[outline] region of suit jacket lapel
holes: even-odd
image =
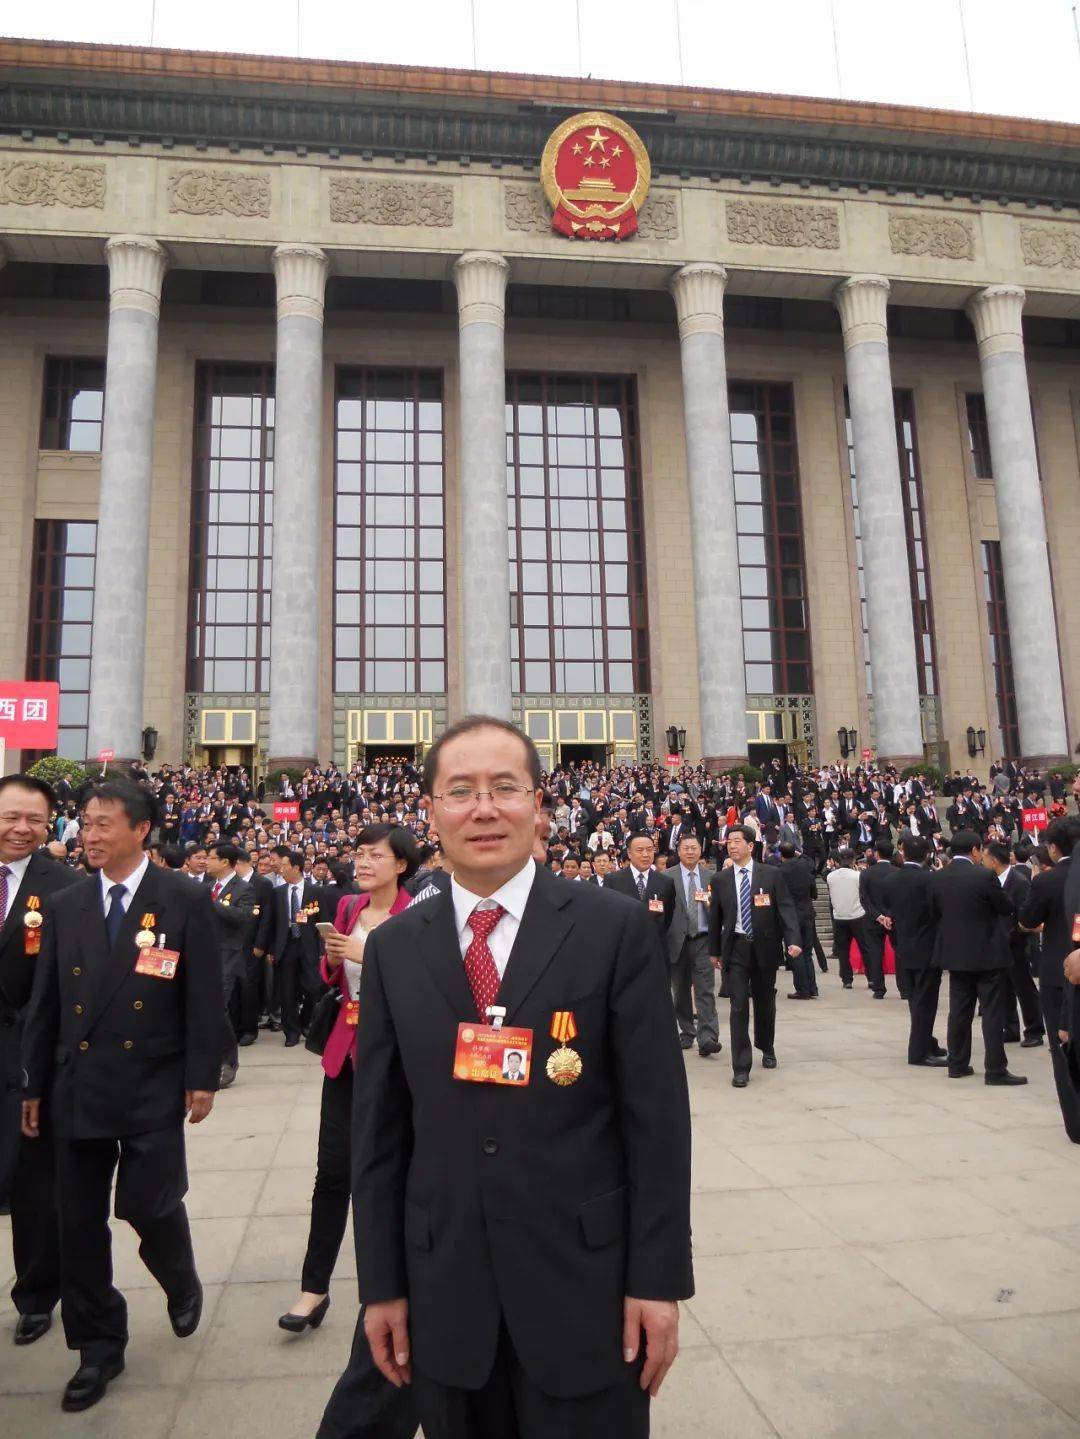
[[[142,927],[141,918],[144,913],[154,912],[156,931],[168,931],[168,924],[162,922],[163,909],[160,901],[155,866],[151,863],[147,867],[140,885],[132,897],[116,940],[115,946],[110,950],[105,926],[100,879],[95,877],[89,890],[87,908],[97,910],[97,920],[84,939],[84,943],[93,943],[91,972],[93,988],[84,1019],[83,1033],[87,1032],[101,1015],[124,980],[133,970],[138,955],[134,937]]]
[[[574,893],[567,888],[562,893],[558,881],[538,867],[499,991],[499,1003],[507,1008],[507,1022],[512,1021],[514,1015],[539,980],[573,926],[567,908]]]
[[[418,906],[419,916],[427,922],[419,943],[419,952],[434,981],[448,1002],[453,1013],[461,1022],[476,1018],[476,1007],[465,972],[456,926],[451,891],[447,889]]]
[[[38,873],[39,855],[36,853],[31,856],[22,879],[15,893],[10,911],[0,930],[0,947],[2,947],[22,925],[22,918],[25,906],[25,898],[35,892],[34,885]]]

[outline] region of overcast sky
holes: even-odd
[[[36,0],[27,6],[8,5],[0,26],[9,35],[172,47],[612,78],[919,104],[1080,122],[1080,53],[1072,0],[618,0],[322,0],[99,0]]]

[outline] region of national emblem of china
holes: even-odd
[[[552,228],[571,238],[586,240],[623,240],[637,232],[637,215],[648,193],[652,170],[646,149],[636,132],[622,120],[602,112],[588,112],[568,118],[549,137],[542,156],[541,181],[552,210]]]

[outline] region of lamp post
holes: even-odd
[[[146,726],[142,731],[142,751],[143,759],[148,762],[152,761],[155,755],[159,737],[159,733],[154,726]]]
[[[845,759],[856,750],[858,739],[857,730],[853,727],[842,726],[837,730],[837,735],[841,758]]]
[[[966,732],[967,745],[969,757],[974,758],[977,754],[981,755],[985,751],[986,731],[981,728],[976,730],[974,726],[968,725]]]

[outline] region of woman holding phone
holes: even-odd
[[[337,906],[332,932],[324,933],[325,953],[320,965],[323,982],[340,985],[341,997],[337,1018],[321,1057],[324,1070],[316,1173],[309,1236],[302,1272],[300,1296],[278,1321],[280,1328],[296,1333],[320,1327],[329,1306],[329,1282],[346,1229],[350,1197],[350,1131],[359,985],[365,938],[372,929],[409,906],[412,896],[403,888],[419,866],[419,849],[409,830],[392,824],[374,824],[363,829],[357,838],[356,881],[361,893],[343,896]]]

